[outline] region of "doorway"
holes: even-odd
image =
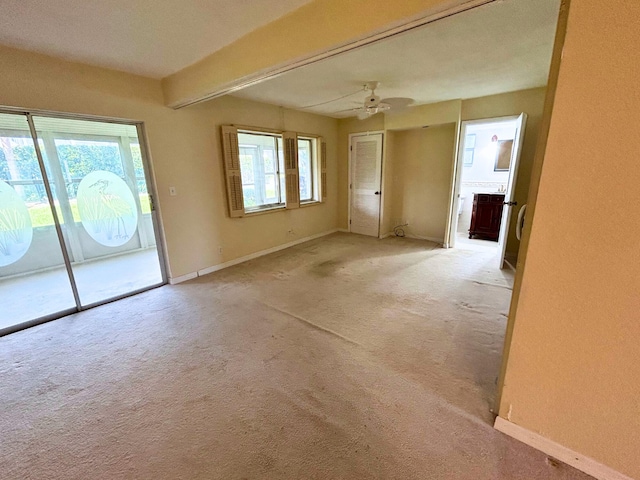
[[[141,124],[110,122],[11,112],[0,112],[0,306],[0,335],[123,297],[166,283],[166,276],[156,215],[151,196],[152,190]]]
[[[367,133],[350,135],[349,180],[349,231],[353,233],[378,237],[380,232],[380,225],[382,165],[383,134],[378,132]]]
[[[509,261],[507,246],[512,208],[517,206],[517,202],[513,201],[514,191],[527,116],[523,113],[519,116],[478,120],[462,122],[460,140],[456,165],[456,176],[453,191],[455,200],[453,204],[449,245],[453,247],[470,250],[495,252],[499,268],[507,266],[514,267]]]

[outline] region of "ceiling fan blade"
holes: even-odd
[[[392,97],[390,98],[385,98],[382,102],[391,106],[390,110],[390,114],[396,114],[401,113],[410,107],[414,104],[414,100],[410,98],[400,97]]]
[[[353,108],[345,109],[334,112],[333,113],[335,114],[347,112],[357,111],[362,110],[362,107],[357,107]]]
[[[391,98],[386,98],[382,100],[383,103],[390,104],[393,109],[406,107],[411,105],[414,103],[414,99],[403,97],[389,97]]]

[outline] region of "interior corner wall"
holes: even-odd
[[[636,19],[640,18],[640,2],[621,0],[605,2],[585,0],[571,2],[566,36],[530,235],[514,317],[514,326],[499,413],[502,418],[549,439],[632,478],[640,479],[640,434],[640,323],[637,316],[640,309],[640,211],[634,201],[640,180],[640,137],[636,134],[640,120],[640,98],[638,92],[640,37]],[[623,478],[615,474],[605,478]]]
[[[520,243],[515,234],[515,228],[520,207],[527,202],[530,184],[532,169],[536,148],[540,124],[542,118],[546,89],[545,87],[537,88],[472,99],[463,100],[461,117],[463,121],[508,116],[516,116],[525,111],[528,116],[524,140],[514,194],[519,206],[512,208],[511,218],[506,247],[509,258],[517,258]]]
[[[204,205],[209,216],[206,220],[201,218],[202,214],[192,220],[194,224],[200,224],[198,238],[194,240],[196,250],[207,255],[198,262],[201,268],[217,265],[234,259],[300,239],[337,229],[337,200],[338,196],[337,165],[337,143],[338,121],[332,118],[291,110],[228,96],[186,108],[199,120],[190,127],[200,130],[199,137],[207,139],[210,145],[197,159],[194,171],[199,185],[190,200],[194,208]],[[294,131],[323,136],[327,143],[327,166],[328,192],[326,202],[290,210],[284,210],[239,218],[230,218],[227,213],[224,172],[221,156],[220,127],[229,124],[259,127],[287,131]],[[217,245],[223,246],[223,255],[217,252]],[[189,181],[197,181],[194,176]],[[212,203],[212,199],[220,200]]]
[[[398,171],[392,161],[398,139],[395,132],[424,126],[461,120],[472,120],[508,116],[516,116],[523,112],[528,113],[528,118],[518,176],[515,188],[515,198],[519,206],[526,203],[529,190],[532,166],[544,103],[546,87],[537,88],[465,100],[457,100],[414,107],[400,114],[390,115],[378,115],[362,121],[352,118],[339,120],[338,159],[339,196],[338,201],[338,226],[345,229],[348,227],[348,141],[349,134],[370,131],[385,130],[385,147],[383,187],[383,203],[381,229],[382,236],[392,231],[394,222],[397,218],[390,205],[397,202],[396,196],[399,185],[393,184],[393,171]],[[512,259],[517,256],[520,243],[515,236],[515,226],[519,209],[515,208],[512,212],[511,226],[507,241],[507,252]]]
[[[391,218],[397,223],[408,223],[404,230],[407,236],[444,243],[452,177],[456,135],[456,123],[441,125],[393,132],[394,143],[392,155],[387,157],[387,161],[393,167],[392,182]]]
[[[396,174],[395,164],[393,160],[396,156],[397,132],[393,131],[386,131],[384,141],[382,183],[382,198],[381,219],[380,236],[385,237],[393,233],[394,227],[398,225],[397,219],[394,215],[393,207],[395,202],[395,198],[398,193],[397,189],[399,186],[393,181]]]
[[[177,111],[165,107],[160,82],[156,80],[66,61],[6,47],[0,47],[0,61],[4,67],[0,81],[0,105],[143,121],[149,142],[151,161],[159,197],[156,202],[159,207],[167,249],[170,277],[179,277],[254,253],[337,228],[337,143],[338,123],[335,119],[287,110],[274,106],[227,97]],[[228,218],[219,136],[221,124],[243,124],[267,128],[288,129],[321,135],[327,139],[329,194],[325,204],[237,219]],[[169,186],[176,186],[177,196],[169,196]],[[287,235],[289,229],[294,229],[294,235]]]

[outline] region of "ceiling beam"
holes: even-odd
[[[179,108],[231,93],[308,64],[357,48],[458,13],[492,2],[497,0],[404,0],[398,3],[382,0],[314,0],[309,3],[277,20],[251,32],[238,40],[184,69],[163,79],[162,86],[166,105],[173,108]]]

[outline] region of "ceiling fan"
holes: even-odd
[[[358,112],[358,118],[362,120],[367,118],[375,114],[391,109],[392,105],[382,100],[379,96],[375,94],[375,89],[379,86],[379,82],[367,82],[363,87],[363,91],[371,91],[371,94],[365,98],[362,106],[341,111],[341,112],[350,111]]]

